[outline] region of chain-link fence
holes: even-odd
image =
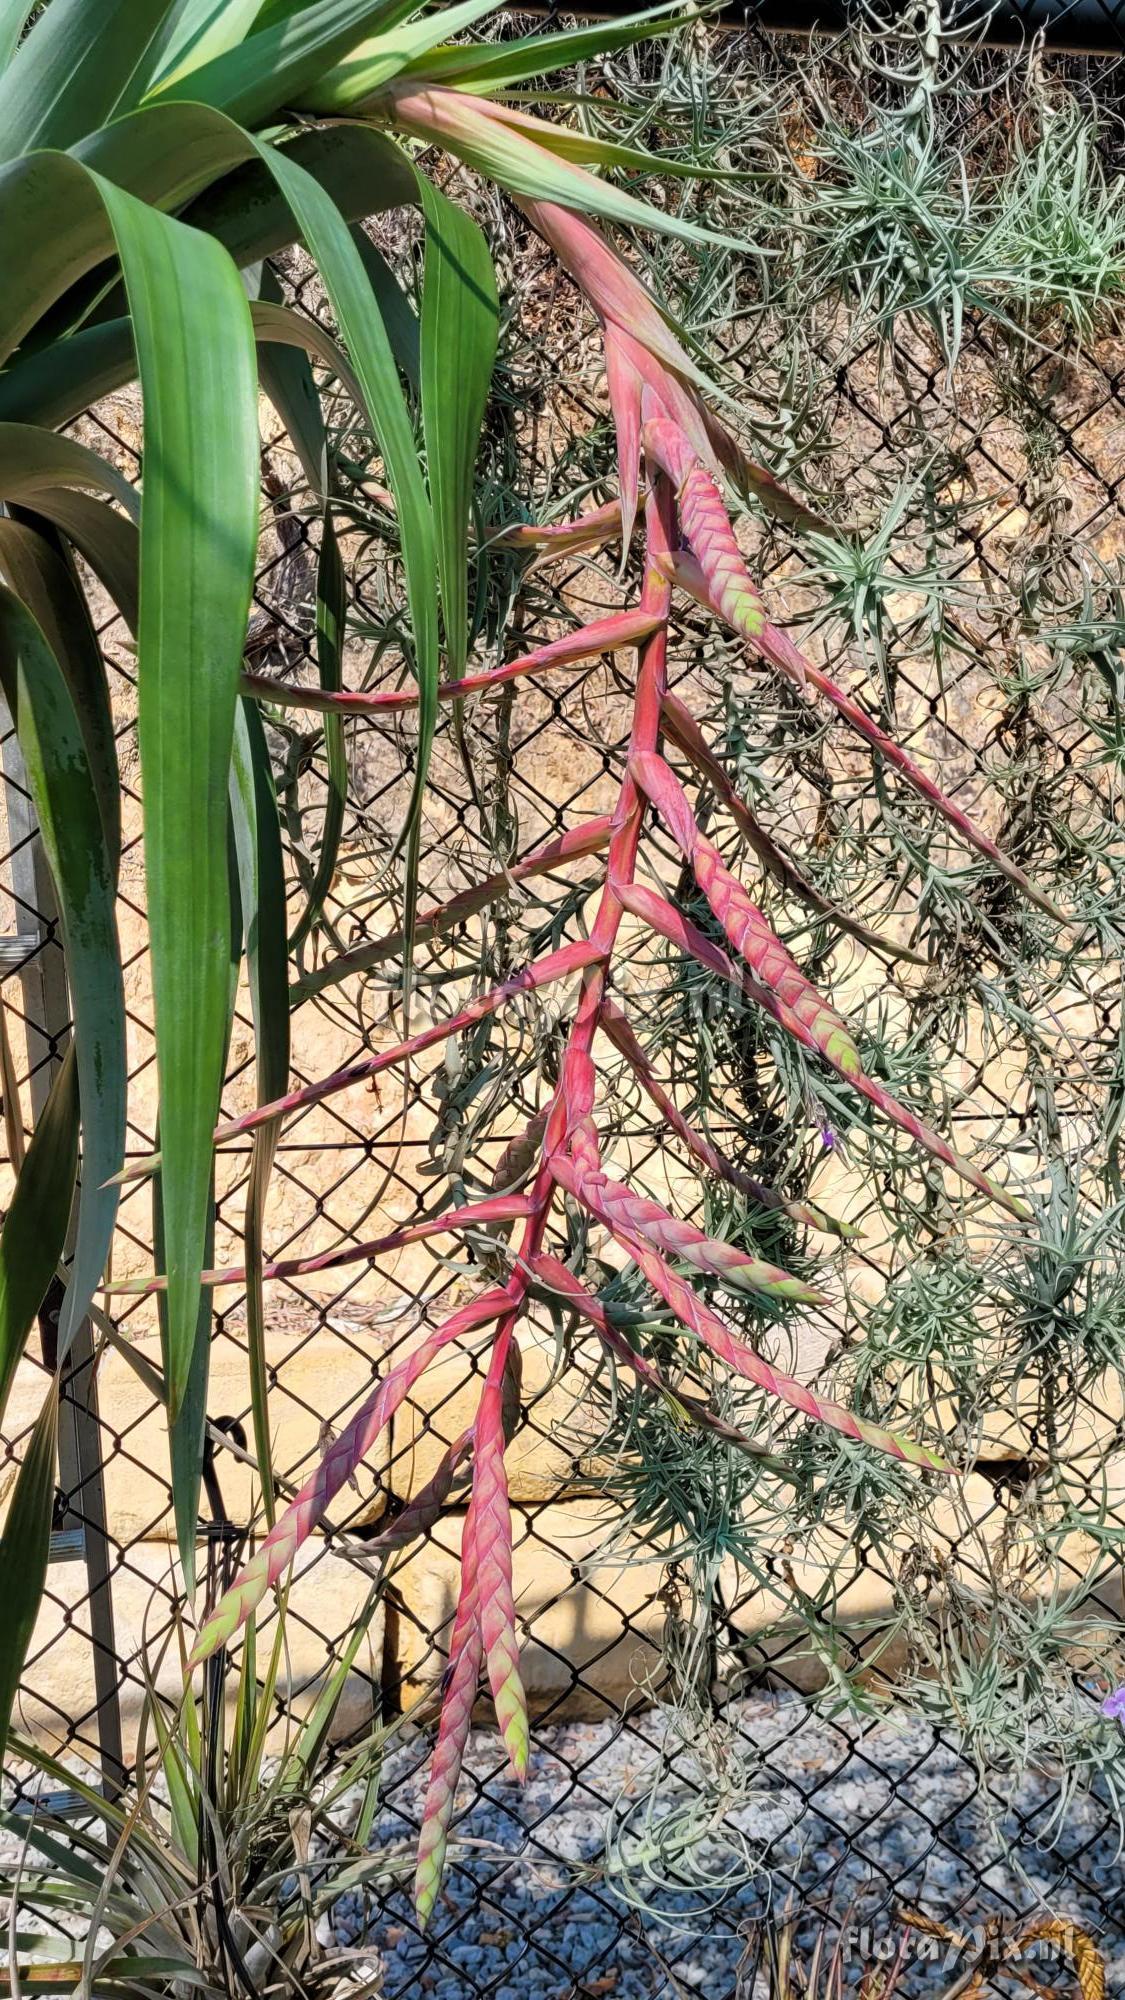
[[[535,1726],[531,1785],[517,1795],[492,1732],[474,1734],[445,1896],[423,1940],[396,1874],[340,1903],[337,1934],[378,1959],[385,1994],[540,1996],[750,1991],[761,1922],[788,1902],[853,1922],[852,1964],[897,1944],[896,1909],[921,1906],[948,1928],[916,1970],[923,1981],[975,1963],[989,1924],[1044,1906],[1105,1939],[1121,1971],[1121,1881],[1113,1780],[1066,1769],[1065,1733],[1034,1755],[1035,1666],[1008,1675],[1009,1615],[1046,1587],[1028,1557],[1022,1524],[1051,1508],[1049,1593],[1119,1616],[1123,1417],[1095,1373],[1059,1385],[1008,1377],[960,1498],[858,1533],[865,1493],[829,1519],[774,1517],[750,1564],[719,1550],[706,1594],[674,1531],[653,1528],[651,1444],[623,1419],[594,1346],[543,1323],[524,1344],[524,1425],[509,1454],[516,1532],[516,1596]],[[1014,417],[1002,336],[979,314],[965,323],[955,425],[965,498],[943,527],[967,581],[939,667],[910,653],[917,609],[888,596],[899,736],[1016,849],[1064,811],[1103,861],[1114,833],[1115,688],[1093,722],[1077,683],[1057,674],[1034,712],[1021,691],[1034,666],[1010,620],[1015,553],[1051,554],[1060,519],[1111,567],[1124,547],[1125,348],[1115,333],[1031,354]],[[19,1722],[116,1785],[130,1776],[138,1715],[176,1603],[163,1415],[135,1362],[158,1354],[152,1299],[110,1294],[67,1366],[59,1502],[46,1605],[27,1663]],[[541,1106],[558,1055],[557,1020],[532,1008],[478,1029],[422,1066],[301,1113],[282,1132],[267,1217],[270,1258],[301,1259],[383,1235],[489,1178],[512,1132]],[[423,903],[439,902],[615,800],[627,733],[631,668],[623,657],[506,695],[438,734],[424,824]],[[1045,1123],[1068,1162],[1103,1138],[1119,1070],[1120,971],[1093,947],[1053,971],[1034,1045],[976,995],[941,1060],[959,1069],[945,1108],[966,1154],[1035,1163]],[[290,1488],[415,1328],[474,1284],[472,1266],[422,1247],[269,1283],[267,1335],[276,1467]],[[497,514],[545,510],[596,467],[607,424],[595,343],[578,301],[502,202],[488,215],[500,270],[516,303],[484,459]],[[829,855],[839,894],[897,865],[868,763],[817,731],[802,740],[781,694],[740,678],[702,614],[683,614],[674,646],[678,690],[765,787],[779,838]],[[389,860],[410,784],[409,728],[349,726],[349,799],[326,925],[302,959],[310,997],[294,1014],[294,1085],[398,1038],[401,999],[392,964],[313,990],[331,957],[390,931],[399,917]],[[748,1028],[713,1054],[712,1131],[779,1173],[813,1168],[813,1187],[868,1232],[834,1285],[827,1337],[801,1334],[798,1365],[855,1379],[856,1322],[907,1282],[923,1241],[895,1218],[893,1161],[849,1157],[814,1103],[798,1147],[761,1078],[762,1036]],[[369,1587],[364,1541],[418,1490],[468,1419],[476,1360],[456,1349],[408,1405],[338,1517],[353,1526],[306,1549],[288,1604],[288,1695],[298,1702],[323,1683]],[[6,738],[5,1025],[23,1124],[34,1122],[66,1036],[66,998],[57,930],[14,740]],[[411,1708],[430,1721],[453,1608],[464,1495],[455,1492],[433,1530],[396,1561],[353,1677],[343,1730]],[[948,387],[941,364],[906,332],[893,350],[854,349],[830,387],[834,478],[897,485],[905,440],[931,423],[948,444]],[[308,672],[318,531],[286,435],[263,404],[265,530],[251,638],[257,669],[287,677]],[[389,686],[396,672],[394,524],[352,411],[341,405],[334,437],[345,495],[340,524],[351,602],[347,682]],[[130,1025],[130,1153],[154,1145],[155,1085],[136,775],[134,663],[121,626],[102,619],[125,790],[121,919]],[[450,985],[496,978],[581,920],[591,875],[581,867],[424,946],[414,1015],[451,1009]],[[207,1589],[213,1588],[254,1505],[244,1293],[235,1279],[214,1293]],[[613,561],[580,557],[538,572],[498,558],[481,643],[521,643],[618,600]],[[269,727],[297,916],[332,781],[321,730],[275,713]],[[631,954],[629,1001],[665,1009],[662,1046],[674,1081],[698,1087],[699,1051],[717,1039],[673,966],[638,939]],[[636,1184],[700,1204],[657,1119],[620,1083],[615,1128]],[[833,989],[879,1030],[935,1032],[877,961],[851,948],[833,958]],[[406,1733],[387,1761],[371,1844],[409,1841],[420,1818],[426,1736]],[[219,1163],[215,1260],[237,1266],[250,1155],[233,1147]],[[152,1269],[151,1188],[126,1187],[112,1278]],[[139,471],[139,406],[123,393],[82,421],[125,469]],[[973,1731],[994,1676],[1008,1745],[1027,1727],[1028,1768],[993,1767]],[[763,534],[756,548],[768,588],[792,617],[806,606],[788,542]],[[253,1023],[240,993],[224,1106],[244,1109],[253,1089]],[[1068,1604],[1073,1701],[1093,1703],[1113,1663],[1081,1654],[1087,1611]],[[31,1361],[11,1403],[9,1458],[20,1459],[39,1396]],[[294,303],[321,312],[315,282],[294,259],[279,272]],[[1045,1460],[1061,1450],[1075,1475],[1068,1497],[1043,1493]],[[917,910],[895,891],[864,911],[895,929]],[[41,1321],[42,1365],[53,1358],[50,1301]],[[383,237],[405,271],[412,240]],[[944,1674],[945,1706],[925,1693]]]

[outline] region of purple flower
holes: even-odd
[[[830,1126],[823,1125],[821,1129],[821,1138],[823,1146],[825,1150],[832,1150],[836,1144],[836,1135]]]
[[[1105,1699],[1102,1705],[1102,1713],[1107,1717],[1125,1723],[1125,1683],[1111,1692]]]

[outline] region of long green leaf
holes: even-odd
[[[0,377],[0,427],[18,412],[31,424],[52,428],[66,424],[104,396],[135,378],[137,369],[132,321],[122,316],[55,341],[15,361]],[[267,293],[249,303],[255,336],[260,346],[302,348],[329,367],[360,401],[360,394],[342,351],[318,323],[273,300]],[[305,419],[304,443],[311,443],[313,427],[311,408]],[[265,362],[260,363],[264,386],[269,389]],[[136,491],[129,486],[131,507],[136,505]],[[287,425],[291,410],[279,411]],[[321,492],[323,481],[318,481],[314,490]]]
[[[352,234],[385,325],[390,343],[401,370],[412,389],[421,393],[421,339],[418,318],[401,285],[387,262],[362,225],[354,225]]]
[[[174,1422],[187,1388],[196,1333],[211,1171],[211,1135],[218,1109],[226,1036],[230,916],[227,864],[227,791],[239,670],[257,548],[258,448],[255,350],[248,303],[236,269],[219,245],[102,182],[120,254],[135,329],[145,426],[139,635],[139,725],[164,1177],[163,1195],[168,1284],[166,1373],[170,1419]]]
[[[82,1128],[82,1178],[74,1256],[58,1334],[63,1355],[87,1311],[106,1264],[118,1206],[119,1188],[109,1184],[123,1164],[126,1110],[125,1006],[114,906],[116,879],[82,729],[64,676],[38,624],[14,593],[0,586],[0,678],[14,720],[58,903],[73,1012]]]
[[[197,1583],[196,1551],[198,1542],[210,1364],[213,1297],[207,1288],[201,1288],[187,1384],[179,1409],[169,1426],[173,1505],[177,1544],[187,1595],[194,1595]],[[220,1068],[226,1073],[242,960],[242,906],[233,825],[228,823],[227,860],[229,891],[229,918],[226,1016]],[[153,1187],[153,1244],[157,1268],[166,1269],[162,1176],[156,1174]],[[203,1246],[203,1261],[209,1268],[214,1254],[215,1216],[215,1175],[212,1161]],[[163,1350],[167,1351],[167,1292],[160,1295],[158,1316]]]
[[[398,845],[409,839],[418,826],[438,708],[439,658],[435,581],[436,555],[433,518],[391,346],[357,250],[343,215],[319,183],[285,152],[271,151],[270,162],[319,271],[362,391],[366,412],[380,447],[389,484],[394,494],[413,626],[415,672],[419,690],[418,741],[411,799]],[[407,911],[416,900],[416,872],[408,867]]]
[[[90,615],[88,604],[65,540],[49,522],[32,518],[0,520],[0,573],[40,627],[64,677],[82,733],[91,777],[99,800],[106,846],[115,882],[118,874],[121,846],[121,789],[106,667]]]
[[[252,27],[259,12],[259,0],[178,0],[177,8],[149,62],[146,80],[150,87],[169,79],[183,69],[201,65],[238,44]]]
[[[0,1761],[6,1746],[12,1710],[45,1585],[53,1517],[59,1405],[58,1380],[53,1378],[20,1470],[0,1542],[0,1601],[5,1609],[0,1625]]]
[[[301,132],[278,152],[310,173],[349,222],[417,201],[414,169],[402,150],[383,134],[356,122],[338,122]],[[251,163],[199,196],[182,219],[218,238],[240,266],[255,263],[294,243],[299,232],[289,204],[264,158],[256,154]]]
[[[96,452],[76,441],[26,422],[0,422],[0,500],[33,502],[37,495],[61,484],[111,494],[134,518],[138,511],[137,494],[128,480]]]
[[[0,77],[0,158],[11,159],[41,147],[68,147],[108,121],[128,97],[129,84],[152,42],[160,33],[172,0],[56,0],[42,13]]]
[[[61,487],[38,494],[33,507],[22,510],[33,521],[37,516],[58,528],[83,556],[105,587],[131,631],[135,632],[138,624],[138,573],[139,539],[137,526],[105,503],[85,493]]]
[[[289,939],[289,951],[296,951],[320,916],[335,873],[347,799],[348,773],[344,717],[337,715],[324,716],[324,738],[328,786],[316,866],[309,884],[305,908]],[[329,693],[343,688],[342,658],[347,606],[345,577],[330,512],[327,507],[323,518],[321,551],[318,566],[316,616],[316,652],[320,687]]]
[[[169,1427],[173,1509],[177,1545],[186,1594],[193,1597],[197,1582],[196,1548],[199,1536],[200,1501],[211,1349],[210,1336],[213,1305],[207,1290],[201,1290],[186,1384],[178,1410]],[[154,1253],[159,1266],[164,1264],[163,1205],[163,1179],[159,1173],[153,1183],[153,1229]],[[214,1180],[212,1176],[208,1192],[208,1208],[203,1244],[203,1259],[209,1262],[214,1250]],[[165,1352],[168,1344],[167,1296],[160,1295],[158,1317]]]
[[[328,485],[328,441],[320,399],[307,353],[295,345],[263,340],[260,320],[255,319],[255,333],[259,343],[258,362],[261,385],[284,425],[313,498],[323,499]],[[243,273],[251,299],[252,318],[256,306],[269,305],[284,313],[281,288],[268,262]]]
[[[483,16],[497,11],[497,0],[458,0],[458,4],[447,5],[418,20],[369,38],[353,49],[345,60],[315,78],[303,95],[300,108],[322,114],[346,112],[376,95],[384,85],[424,57],[438,43],[472,25]],[[398,10],[400,16],[415,9],[404,7]]]
[[[290,1046],[285,876],[278,810],[264,729],[256,705],[248,698],[239,704],[231,770],[230,795],[255,1039],[258,1103],[272,1102],[288,1088]],[[255,1445],[267,1521],[272,1525],[274,1512],[263,1284],[265,1207],[279,1129],[275,1120],[255,1132],[244,1220],[247,1284],[247,1319]]]
[[[422,412],[435,525],[446,644],[451,679],[463,676],[468,649],[469,528],[475,463],[497,347],[499,306],[491,258],[482,232],[469,215],[445,198],[421,172],[418,176],[426,227],[426,240],[421,325]]]
[[[670,12],[665,5],[640,12],[620,21],[600,21],[595,25],[564,31],[553,27],[503,42],[438,48],[411,66],[407,73],[481,94],[504,90],[586,59],[594,60],[642,41],[674,33],[692,22],[691,11]]]
[[[417,0],[317,0],[207,61],[159,84],[156,93],[163,102],[181,100],[210,105],[245,125],[260,124],[281,107],[299,102],[305,88],[348,51],[373,27],[409,12]]]
[[[0,71],[7,69],[31,16],[35,11],[39,0],[0,0]]]
[[[57,1073],[49,1096],[38,1120],[0,1234],[0,1420],[30,1329],[64,1251],[76,1177],[78,1150],[78,1101],[76,1065],[72,1043]]]
[[[0,166],[0,229],[5,249],[5,282],[0,298],[0,361],[5,359],[54,303],[87,272],[114,252],[115,240],[101,191],[107,181],[158,208],[180,207],[248,157],[248,140],[239,128],[200,105],[169,105],[131,114],[76,145],[71,153],[37,152]]]

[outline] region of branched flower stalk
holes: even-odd
[[[598,1301],[544,1245],[560,1192],[601,1225],[683,1327],[728,1368],[786,1406],[910,1466],[948,1475],[955,1467],[928,1446],[873,1423],[777,1369],[707,1304],[676,1266],[781,1303],[823,1304],[819,1288],[712,1238],[608,1173],[599,1146],[596,1036],[607,1034],[698,1162],[753,1201],[784,1208],[812,1227],[839,1233],[839,1226],[812,1205],[788,1202],[748,1178],[690,1126],[655,1077],[612,987],[626,914],[755,1001],[783,1031],[945,1167],[1017,1218],[1026,1208],[867,1074],[847,1021],[817,992],[701,827],[661,748],[668,736],[708,780],[719,766],[687,712],[667,691],[672,587],[683,584],[811,701],[821,697],[962,836],[1046,911],[1055,907],[874,722],[774,625],[739,551],[715,476],[726,474],[792,520],[801,510],[760,467],[749,466],[703,400],[696,372],[638,280],[592,225],[548,203],[527,200],[523,206],[584,288],[602,321],[620,458],[621,503],[537,538],[548,551],[631,531],[636,511],[643,511],[644,565],[640,604],[522,660],[442,689],[447,699],[605,650],[639,643],[628,758],[613,813],[544,850],[537,865],[547,870],[572,854],[605,852],[601,897],[588,941],[562,947],[468,1004],[454,1019],[219,1128],[220,1143],[389,1068],[548,982],[577,978],[565,1049],[549,1106],[504,1158],[497,1195],[437,1218],[435,1225],[466,1231],[523,1218],[507,1278],[433,1330],[376,1388],[198,1633],[193,1666],[222,1646],[278,1579],[423,1370],[453,1339],[493,1323],[492,1351],[470,1439],[459,1439],[426,1506],[439,1507],[460,1459],[472,1448],[472,1489],[462,1535],[462,1580],[419,1852],[415,1899],[421,1920],[429,1919],[438,1892],[458,1776],[482,1667],[486,1672],[514,1773],[525,1774],[529,1741],[512,1594],[512,1538],[504,1460],[503,1398],[521,1315],[544,1290],[588,1319],[610,1352],[656,1395],[669,1393],[659,1370],[615,1328]],[[644,833],[655,815],[673,837],[729,946],[729,955],[638,877]],[[284,699],[346,713],[401,704],[403,697],[286,690]],[[497,877],[418,921],[433,933],[504,890]],[[760,1454],[763,1449],[691,1396],[680,1401],[685,1415]],[[410,103],[410,120],[422,131],[429,115],[449,143],[448,108],[433,96]],[[403,949],[398,935],[361,950],[367,964]],[[505,1194],[504,1182],[535,1162],[527,1194]],[[753,817],[725,779],[721,789],[745,826]]]

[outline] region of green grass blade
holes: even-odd
[[[485,238],[476,223],[420,173],[418,179],[427,230],[421,319],[422,411],[431,497],[433,506],[446,647],[451,679],[463,676],[468,650],[469,531],[475,463],[496,353],[500,310],[491,258]]]
[[[5,1610],[0,1626],[0,1759],[6,1746],[12,1708],[32,1635],[46,1579],[54,1503],[59,1401],[57,1377],[51,1383],[17,1479],[0,1543],[0,1598]]]
[[[68,1049],[35,1128],[0,1234],[0,1420],[32,1323],[63,1254],[77,1171],[78,1137],[77,1073],[73,1044]]]
[[[230,798],[255,1040],[258,1103],[273,1102],[288,1086],[290,1051],[285,873],[277,803],[264,728],[255,703],[244,699],[239,705],[231,770]],[[255,1447],[267,1521],[272,1526],[274,1512],[263,1284],[265,1202],[276,1149],[278,1124],[274,1121],[257,1129],[254,1140],[244,1219],[248,1338]]]
[[[316,867],[308,888],[306,906],[289,939],[289,950],[296,951],[320,916],[335,872],[347,800],[348,774],[344,717],[326,714],[324,721],[324,740],[328,777],[328,789]],[[347,604],[345,576],[330,515],[326,508],[318,569],[316,614],[317,658],[320,687],[334,693],[342,688],[342,651],[346,624]],[[282,966],[282,978],[288,977],[286,967]]]
[[[68,147],[108,121],[128,101],[130,82],[161,29],[172,0],[54,0],[41,14],[0,77],[0,158],[11,159],[40,147]]]
[[[82,730],[66,680],[39,626],[15,594],[0,586],[0,678],[14,720],[58,904],[74,1020],[82,1133],[82,1178],[74,1255],[59,1327],[60,1352],[64,1354],[87,1311],[106,1264],[118,1206],[119,1190],[108,1184],[120,1170],[124,1157],[127,1075],[124,995],[114,906],[116,880]]]
[[[168,1288],[166,1372],[170,1419],[174,1422],[186,1391],[196,1336],[211,1174],[211,1135],[218,1110],[228,1014],[230,910],[227,858],[227,793],[239,670],[257,548],[259,455],[255,350],[248,303],[235,267],[220,246],[103,182],[132,310],[144,404],[145,440],[139,635],[139,726],[163,1160],[163,1199]]]

